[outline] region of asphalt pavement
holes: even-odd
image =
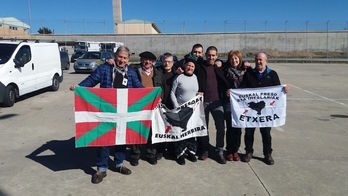
[[[263,160],[261,136],[257,129],[255,133],[254,158],[248,163],[240,162],[228,162],[224,165],[219,164],[212,158],[194,163],[187,161],[183,167],[172,160],[160,159],[155,167],[142,159],[137,167],[132,167],[127,160],[124,165],[132,170],[132,174],[128,176],[109,170],[107,176],[102,183],[96,185],[91,183],[91,175],[96,171],[95,160],[97,152],[95,148],[74,148],[74,127],[73,94],[69,89],[70,84],[76,84],[89,74],[75,74],[72,68],[64,72],[64,80],[61,84],[59,91],[53,92],[43,90],[23,97],[10,108],[0,107],[0,195],[147,195],[346,195],[348,191],[348,80],[348,64],[270,64],[270,68],[277,71],[283,84],[287,84],[291,87],[287,97],[287,120],[285,126],[272,129],[273,156],[276,165],[270,166],[265,164]],[[213,120],[209,120],[210,144],[215,146],[215,129]],[[243,139],[239,153],[244,154],[244,144]]]

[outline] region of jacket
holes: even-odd
[[[257,69],[256,68],[252,69],[250,69],[245,73],[241,86],[243,88],[252,88],[263,87],[280,85],[281,84],[278,76],[276,72],[277,71],[272,70],[267,66],[265,71],[260,79],[258,79],[259,73]]]
[[[78,85],[88,87],[93,87],[100,83],[100,87],[103,88],[112,88],[113,86],[112,81],[113,83],[113,66],[107,63],[101,64],[103,65],[98,66],[96,70],[92,73]],[[132,68],[127,65],[128,67],[128,73],[127,71],[128,77],[128,88],[142,88],[143,86],[139,80],[136,73]]]

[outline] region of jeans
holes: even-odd
[[[222,104],[223,103],[219,100],[215,101],[209,102],[204,102],[204,106],[206,122],[207,126],[209,125],[209,111],[212,115],[215,123],[216,133],[216,148],[219,149],[223,149],[224,145],[225,126],[224,121],[224,112]],[[198,152],[201,154],[205,154],[208,152],[209,144],[209,132],[207,136],[199,137],[197,137],[198,147]]]
[[[96,166],[97,164],[97,170],[103,172],[107,170],[108,166],[108,162],[109,158],[110,150],[111,147],[100,147],[98,152],[97,161]],[[122,166],[126,156],[126,146],[122,145],[118,146],[113,146],[113,147],[115,150],[115,156],[114,160],[115,164],[116,167],[120,167]]]
[[[272,140],[270,132],[271,131],[271,127],[263,127],[265,128],[260,128],[260,130],[262,137],[263,149],[263,153],[264,155],[271,154],[272,152],[272,147],[271,140]],[[255,128],[246,128],[245,130],[245,134],[244,138],[245,142],[245,149],[247,153],[253,153],[254,149],[253,151],[254,134]]]
[[[137,144],[131,145],[131,153],[130,158],[133,160],[139,160],[141,156],[141,150],[144,146],[145,148],[146,154],[146,158],[149,159],[157,158],[156,157],[156,152],[157,154],[156,146],[157,148],[156,144],[152,144],[152,139],[151,141],[152,135],[152,131],[150,131],[148,138],[148,140],[146,144]]]

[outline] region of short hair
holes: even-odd
[[[203,46],[201,44],[197,43],[195,44],[194,44],[192,48],[191,53],[195,50],[194,49],[198,48],[202,48],[203,51]]]
[[[268,57],[266,53],[264,52],[259,52],[257,53],[256,53],[255,57],[256,59],[259,54],[263,54],[266,58],[267,61]]]
[[[206,53],[211,50],[216,50],[214,51],[218,52],[218,49],[214,46],[210,46],[206,49]]]
[[[237,56],[238,57],[240,62],[239,65],[241,65],[242,64],[243,56],[241,52],[237,50],[231,50],[228,54],[228,58],[227,62],[231,62],[229,61],[231,60],[233,55]]]
[[[165,59],[169,57],[173,57],[173,55],[171,53],[167,52],[163,54],[161,59],[162,63],[164,60]]]
[[[128,58],[130,55],[130,51],[128,47],[124,46],[120,46],[120,48],[119,46],[114,54],[115,58],[120,52],[127,52],[128,54]]]

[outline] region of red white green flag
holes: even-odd
[[[97,88],[75,87],[75,120],[76,128],[75,147],[107,146],[129,144],[146,144],[150,130],[152,113],[160,100],[161,88],[131,88],[127,89],[105,88]]]

